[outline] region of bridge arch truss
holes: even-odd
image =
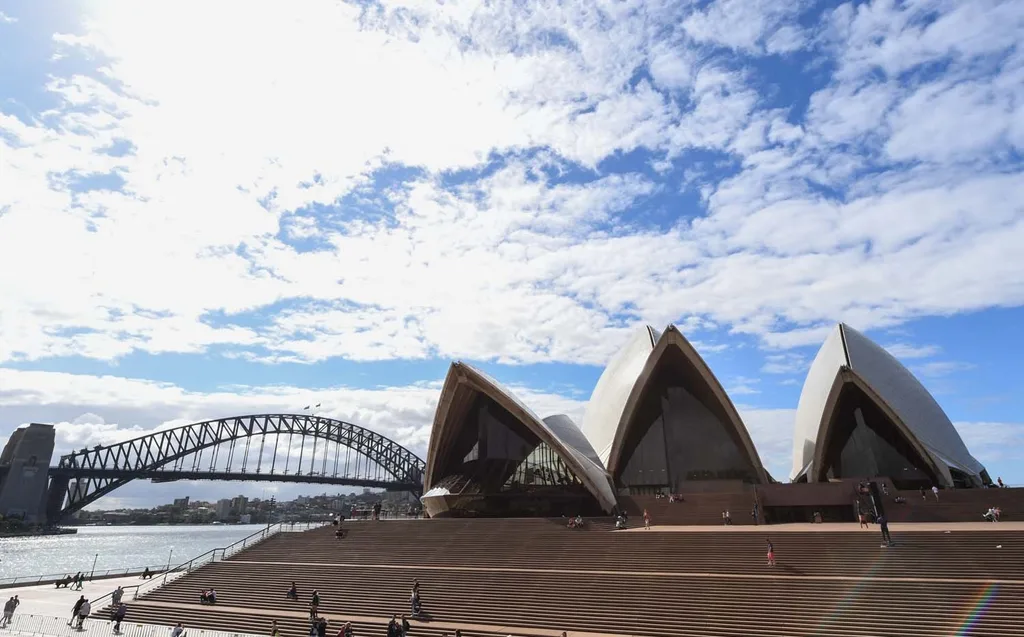
[[[209,420],[160,431],[115,444],[84,449],[61,456],[57,467],[52,467],[47,506],[47,518],[53,523],[68,516],[135,479],[150,479],[155,481],[192,480],[241,480],[315,483],[375,487],[421,494],[425,463],[404,446],[368,429],[343,421],[306,414],[259,414]],[[294,458],[294,440],[299,437],[299,458]],[[345,462],[341,464],[342,448]]]

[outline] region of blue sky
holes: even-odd
[[[321,401],[330,414],[378,429],[422,453],[439,384],[451,359],[470,359],[519,392],[538,412],[580,415],[603,365],[638,325],[676,323],[704,356],[737,403],[773,475],[788,475],[793,414],[807,365],[832,324],[844,320],[889,348],[932,390],[979,459],[1008,482],[1024,484],[1018,330],[1024,314],[1024,112],[1024,11],[1019,2],[938,0],[842,2],[752,0],[489,3],[425,1],[266,3],[63,2],[61,10],[16,0],[0,3],[0,435],[28,421],[59,422],[63,448],[116,440],[157,427],[264,409],[291,411]],[[125,504],[170,498],[182,485],[141,485],[118,494]]]

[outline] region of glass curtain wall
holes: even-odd
[[[848,383],[842,390],[833,415],[824,461],[824,469],[828,478],[857,478],[890,477],[898,488],[910,489],[937,484],[937,478],[929,467],[883,410],[856,385]]]
[[[510,413],[490,398],[480,394],[461,425],[458,438],[444,467],[443,476],[436,484],[449,489],[449,515],[597,515],[600,509],[593,497],[574,473],[551,446],[545,443]]]

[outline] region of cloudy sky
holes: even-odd
[[[377,0],[281,2],[137,2],[0,0],[0,435],[30,421],[59,423],[60,450],[119,439],[162,426],[255,411],[295,411],[319,401],[325,413],[373,428],[423,453],[440,381],[451,359],[471,360],[516,389],[538,412],[580,414],[603,365],[636,325],[676,323],[695,344],[739,405],[771,473],[788,476],[793,413],[809,360],[834,321],[847,321],[890,349],[931,388],[991,475],[1024,484],[1024,398],[1020,392],[1024,288],[1024,4],[1019,0],[951,0],[491,1]],[[163,501],[195,486],[138,484],[119,491],[106,504]],[[263,492],[263,485],[204,485],[206,495]]]

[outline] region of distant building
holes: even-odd
[[[218,520],[223,520],[231,517],[232,501],[231,499],[221,499],[216,503],[215,516]]]
[[[187,510],[190,502],[190,497],[186,496],[187,497],[174,499],[172,504],[172,508],[177,511],[182,511]]]

